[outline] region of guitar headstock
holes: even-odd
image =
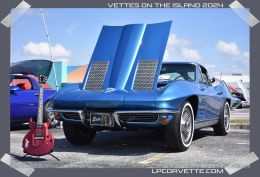
[[[40,75],[39,74],[38,79],[39,84],[45,84],[47,81],[47,77],[44,75]]]

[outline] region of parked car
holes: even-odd
[[[225,83],[226,82],[222,80],[221,83],[226,89],[228,93],[229,92],[232,99],[231,108],[237,109],[241,109],[242,107],[242,102],[233,92],[232,93],[233,89],[231,89],[231,87]]]
[[[37,82],[36,77],[31,76],[31,74],[37,75],[39,71],[39,73],[45,73],[48,77],[50,70],[51,65],[52,67],[52,62],[45,60],[29,60],[16,63],[11,67],[10,84],[10,107],[11,125],[28,122],[29,119],[32,118],[35,120],[37,118],[38,106],[39,89],[40,89],[39,83]],[[50,88],[48,89],[44,89],[44,120],[51,119],[54,124],[55,121],[53,115],[47,112],[46,113],[46,109],[52,107],[52,102],[48,99],[58,91]]]
[[[244,94],[237,90],[233,85],[229,84],[228,86],[230,91],[232,95],[232,97],[238,98],[241,102],[241,106],[240,103],[238,107],[240,109],[245,107],[249,107],[250,105],[250,101],[245,98]],[[241,84],[240,87],[243,87]],[[241,88],[240,90],[242,90]],[[239,81],[238,82],[239,84]]]
[[[243,94],[239,92],[232,92],[231,94],[236,97],[242,101],[246,101]]]
[[[188,62],[179,63],[175,62],[161,64],[168,37],[171,22],[164,23],[145,25],[127,25],[121,28],[119,27],[105,26],[102,30],[98,41],[87,70],[83,84],[78,84],[68,85],[59,91],[53,98],[53,108],[48,110],[60,116],[63,121],[63,127],[64,133],[68,141],[76,145],[81,145],[90,143],[95,137],[96,131],[109,130],[125,130],[150,129],[163,130],[165,140],[169,148],[176,151],[184,151],[188,149],[193,139],[194,130],[206,127],[213,127],[216,135],[228,135],[230,124],[230,112],[231,98],[222,85],[212,86],[215,78],[209,79],[207,71],[202,65],[196,63]]]

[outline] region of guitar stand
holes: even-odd
[[[56,159],[58,161],[60,161],[60,159],[51,153],[49,155]]]
[[[45,155],[49,155],[58,161],[60,161],[60,159],[51,153]],[[22,158],[26,157],[30,154],[26,153],[23,157],[22,155]],[[42,156],[37,156],[40,157]],[[32,156],[33,156],[33,155],[32,154]]]

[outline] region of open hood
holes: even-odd
[[[10,74],[31,74],[37,76],[42,75],[40,74],[47,76],[48,78],[52,67],[53,62],[48,60],[24,60],[26,61],[21,61],[13,64],[10,69]]]
[[[82,89],[85,90],[91,90],[98,91],[113,88],[117,90],[130,90],[143,91],[152,90],[156,88],[158,77],[160,70],[171,26],[171,21],[153,24],[133,24],[122,26],[104,26],[100,34],[92,56],[83,82]]]

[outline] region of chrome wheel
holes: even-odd
[[[180,127],[181,139],[183,144],[187,147],[189,146],[191,142],[193,137],[194,127],[194,118],[193,114],[192,107],[188,102],[184,107],[181,116]]]
[[[228,132],[229,132],[230,124],[230,108],[228,103],[226,103],[224,109],[224,123],[225,131]]]
[[[53,105],[51,101],[49,101],[46,103],[45,110],[46,119],[51,121],[51,123],[56,122],[55,118],[55,114],[52,112],[47,111],[48,109],[52,109],[53,107]]]

